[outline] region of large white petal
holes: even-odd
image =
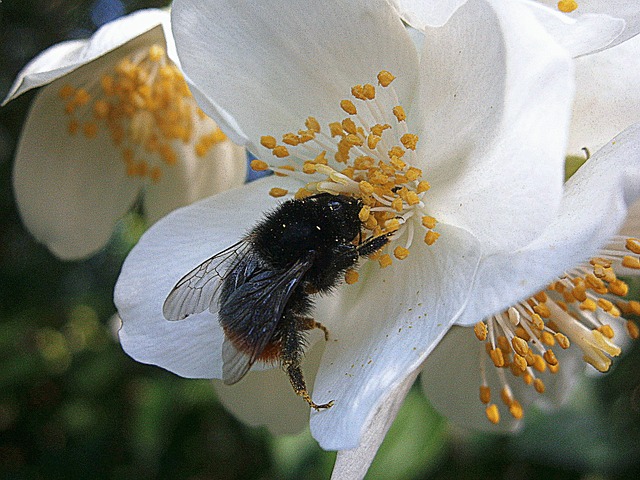
[[[154,222],[163,216],[176,209],[220,192],[243,185],[246,179],[247,165],[246,149],[226,140],[213,146],[205,156],[201,158],[195,154],[193,145],[184,145],[174,141],[174,147],[178,154],[179,160],[176,165],[164,168],[164,175],[157,184],[149,185],[145,192],[144,201],[146,217],[150,222]]]
[[[396,416],[409,390],[417,377],[417,369],[393,390],[389,392],[388,396],[378,407],[377,412],[370,418],[370,424],[366,426],[364,435],[358,447],[350,450],[343,450],[338,453],[332,474],[332,480],[352,480],[363,479]]]
[[[469,306],[459,320],[459,324],[472,325],[484,317],[502,310],[542,289],[558,276],[593,256],[623,226],[629,205],[633,204],[640,196],[640,124],[635,124],[611,141],[582,166],[567,183],[560,210],[541,236],[528,245],[509,254],[500,254],[484,258],[481,263]]]
[[[263,212],[274,207],[278,202],[267,193],[274,182],[273,176],[230,191],[224,192],[173,212],[156,223],[145,233],[126,259],[115,289],[115,303],[123,322],[119,337],[124,350],[137,361],[157,365],[185,377],[196,378],[221,378],[222,368],[221,353],[223,334],[216,317],[207,311],[180,321],[168,321],[163,317],[162,304],[177,281],[192,269],[210,257],[237,242],[262,216]],[[277,186],[296,185],[292,180],[277,177]]]
[[[626,23],[623,19],[603,14],[584,14],[576,16],[570,16],[562,13],[555,8],[549,8],[534,0],[520,0],[531,9],[531,11],[558,43],[569,52],[572,57],[576,57],[600,50],[610,45],[624,31]]]
[[[627,0],[578,0],[578,9],[566,15],[579,19],[581,15],[590,14],[595,14],[619,18],[625,21],[625,30],[611,43],[606,47],[612,47],[627,40],[640,32],[640,3]],[[551,8],[557,8],[557,0],[538,0],[542,3],[547,5]]]
[[[382,68],[391,71],[400,78],[394,83],[404,99],[410,99],[416,77],[417,53],[397,14],[385,1],[309,2],[298,0],[283,2],[274,0],[229,2],[224,0],[202,2],[195,0],[179,0],[174,2],[172,12],[173,28],[181,62],[201,107],[238,143],[252,142],[251,149],[258,155],[270,155],[264,148],[256,146],[261,135],[273,135],[277,138],[284,133],[304,128],[304,121],[310,115],[315,116],[322,125],[345,117],[338,102],[348,96],[352,85],[375,81],[376,75]]]
[[[421,379],[424,392],[433,405],[452,422],[466,429],[485,430],[495,432],[512,430],[522,424],[509,415],[500,398],[500,392],[503,386],[496,369],[486,354],[484,344],[477,339],[472,328],[453,327],[442,340],[423,364]],[[522,378],[514,378],[508,369],[503,369],[515,399],[521,403],[525,411],[525,421],[527,412],[532,404],[549,407],[558,406],[566,399],[568,393],[584,370],[580,351],[565,351],[558,349],[558,357],[561,367],[556,374],[536,374],[543,380],[546,389],[544,394],[537,393],[533,387],[525,385]],[[491,403],[497,403],[501,412],[500,423],[496,425],[490,423],[485,414],[485,407],[481,402],[479,396],[479,388],[481,384],[480,361],[485,361],[488,386],[491,390]]]
[[[442,0],[436,1],[414,0],[389,0],[405,22],[414,28],[421,30],[427,27],[438,27],[444,25],[456,11],[456,10],[468,0]]]
[[[576,59],[576,97],[573,109],[573,115],[569,140],[569,153],[577,155],[584,154],[581,150],[585,146],[592,153],[596,151],[618,133],[634,123],[640,121],[640,35],[613,48],[594,54]]]
[[[477,236],[487,253],[523,246],[536,237],[552,217],[561,197],[565,153],[573,88],[571,60],[535,20],[530,12],[518,2],[470,0],[440,29],[426,30],[425,51],[421,58],[422,80],[420,98],[425,124],[420,154],[426,158],[427,177],[433,188],[425,199],[437,220],[465,228]]]
[[[95,139],[87,139],[80,133],[71,137],[67,130],[68,121],[64,113],[64,106],[57,94],[64,80],[58,80],[42,90],[35,99],[23,128],[16,155],[13,173],[13,183],[17,206],[24,224],[37,240],[43,243],[55,254],[64,259],[80,258],[92,254],[103,246],[109,239],[115,223],[129,209],[141,187],[139,181],[127,177],[125,167],[119,151],[113,145],[110,138],[102,132]]]
[[[139,11],[104,25],[88,40],[76,40],[58,44],[46,50],[34,59],[20,72],[3,103],[10,101],[28,90],[45,85],[117,49],[119,58],[124,57],[130,52],[142,46],[156,42],[164,44],[165,38],[164,31],[168,31],[169,13],[155,9],[148,9]]]
[[[362,266],[360,281],[354,285],[340,287],[340,295],[318,302],[315,317],[329,328],[331,334],[314,387],[314,402],[323,403],[334,400],[334,407],[320,412],[311,412],[311,431],[322,447],[331,451],[356,448],[382,401],[416,370],[464,308],[469,290],[480,255],[478,242],[466,232],[442,224],[439,228],[442,237],[430,247],[421,242],[412,246],[411,256],[403,261],[397,261],[390,267],[381,270],[374,261]]]

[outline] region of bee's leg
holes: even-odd
[[[311,330],[317,328],[324,332],[325,341],[329,341],[329,331],[324,325],[319,322],[315,321],[312,317],[302,317],[298,319],[302,325],[302,329],[307,330]]]
[[[313,409],[318,410],[329,408],[333,405],[333,401],[323,404],[317,405],[312,399],[307,389],[300,363],[302,358],[303,340],[299,321],[306,321],[306,318],[296,318],[292,315],[289,322],[287,322],[282,340],[281,359],[282,367],[288,375],[292,386],[296,394],[302,397]]]
[[[389,233],[370,238],[357,246],[357,252],[359,256],[368,256],[376,252],[386,245],[390,241],[389,237],[390,237],[396,232],[389,232]]]

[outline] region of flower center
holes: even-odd
[[[68,132],[71,136],[81,134],[90,139],[97,138],[103,131],[120,150],[128,176],[146,178],[156,183],[162,178],[163,166],[176,164],[179,158],[175,148],[177,141],[192,148],[198,157],[204,157],[212,146],[222,141],[226,138],[214,122],[205,115],[197,106],[180,71],[167,57],[164,49],[157,44],[138,50],[118,62],[112,71],[105,72],[93,82],[81,87],[66,84],[59,90],[59,96],[64,103],[65,114],[69,117]]]
[[[556,375],[561,365],[552,348],[556,345],[565,350],[576,344],[583,352],[583,360],[601,372],[608,371],[612,362],[611,358],[620,355],[621,349],[614,341],[614,327],[625,325],[629,337],[636,340],[640,335],[638,327],[633,321],[623,319],[622,313],[640,315],[640,302],[623,300],[629,289],[625,282],[617,278],[614,268],[640,270],[640,240],[617,238],[599,256],[567,273],[549,285],[547,289],[501,313],[476,324],[474,330],[477,338],[485,343],[480,366],[481,377],[480,400],[487,405],[485,414],[492,423],[499,423],[500,416],[497,404],[491,402],[491,392],[487,382],[485,360],[488,356],[496,369],[502,386],[501,393],[502,401],[514,418],[519,419],[523,416],[523,407],[515,397],[507,379],[509,373],[542,394],[546,390],[541,376],[547,372]]]
[[[408,256],[417,228],[424,229],[424,242],[431,246],[440,235],[434,231],[437,219],[427,214],[424,196],[431,186],[423,177],[423,172],[416,166],[416,148],[418,136],[409,132],[406,122],[406,115],[392,84],[395,78],[390,72],[382,71],[378,74],[378,88],[371,84],[357,85],[351,88],[351,98],[340,101],[340,108],[348,115],[344,118],[328,124],[328,133],[323,131],[315,117],[307,117],[304,129],[284,134],[280,143],[272,136],[261,136],[261,144],[272,152],[273,156],[285,163],[274,165],[255,159],[250,166],[257,171],[270,169],[280,176],[296,176],[307,184],[295,193],[296,199],[322,192],[351,196],[360,199],[363,205],[359,215],[366,236],[371,237],[392,233],[393,254],[396,259],[403,260]],[[371,256],[384,268],[392,264],[391,254],[381,251]],[[271,196],[279,197],[288,194],[287,190],[275,188],[270,191]],[[357,277],[351,271],[347,273],[347,283],[353,283]]]
[[[578,5],[577,1],[573,0],[559,0],[557,4],[557,6],[558,10],[565,13],[569,13],[577,9]]]

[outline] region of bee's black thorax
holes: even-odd
[[[263,259],[274,269],[285,269],[300,259],[313,253],[313,264],[305,276],[305,281],[321,292],[329,289],[335,285],[345,270],[357,263],[358,255],[353,241],[361,232],[361,223],[358,215],[362,205],[358,200],[341,195],[319,194],[300,200],[293,200],[283,203],[279,208],[272,212],[250,232],[249,238],[253,246]]]

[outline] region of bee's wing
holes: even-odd
[[[168,320],[181,320],[192,314],[199,313],[214,305],[217,294],[223,280],[247,254],[249,247],[249,243],[243,240],[211,257],[196,267],[179,280],[168,295],[163,305],[163,315]]]
[[[226,384],[234,384],[244,376],[259,357],[272,338],[277,325],[280,321],[287,303],[293,292],[313,263],[313,254],[298,261],[285,271],[276,272],[265,269],[259,269],[234,291],[221,303],[219,315],[220,321],[226,333],[222,351],[223,363],[223,379]]]

